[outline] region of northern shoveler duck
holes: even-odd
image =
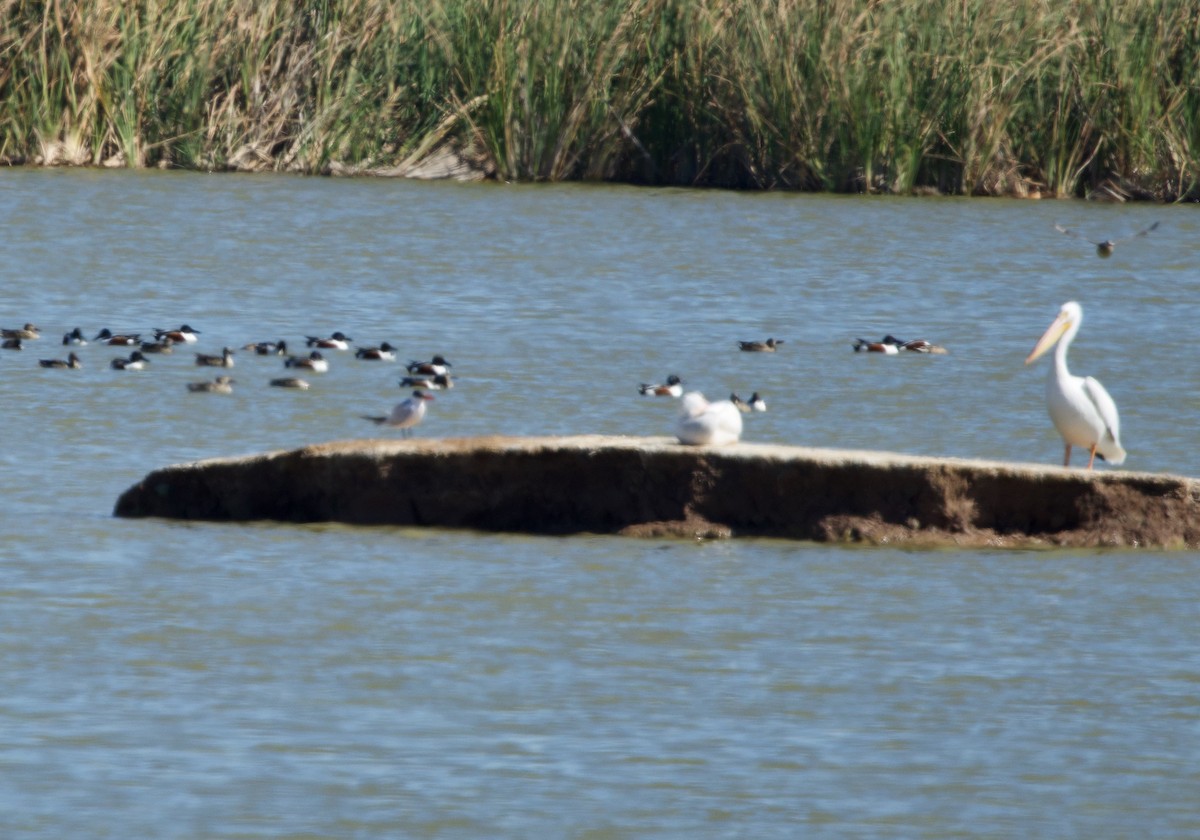
[[[64,334],[62,344],[65,346],[75,345],[73,346],[84,346],[88,343],[78,326],[71,331]]]
[[[855,352],[875,352],[893,355],[899,353],[899,344],[898,340],[891,336],[887,336],[879,342],[873,342],[860,338],[857,339],[854,345]]]
[[[643,383],[639,385],[639,393],[644,396],[667,396],[675,398],[681,397],[683,393],[682,386],[682,382],[679,376],[673,374],[668,376],[664,384],[655,384]]]
[[[450,376],[445,374],[429,377],[406,377],[400,380],[399,386],[403,388],[415,388],[427,390],[448,390],[454,387],[453,381]]]
[[[426,403],[435,399],[432,395],[427,394],[420,390],[414,390],[411,396],[394,406],[390,414],[385,417],[364,416],[364,418],[378,424],[401,430],[403,436],[411,436],[411,430],[423,420],[426,412]]]
[[[66,360],[60,359],[45,359],[39,360],[39,365],[44,368],[67,369],[78,369],[82,368],[82,363],[76,353],[70,352]]]
[[[772,337],[764,341],[739,341],[740,350],[747,352],[775,352],[777,346],[785,343],[784,340],[778,340]]]
[[[1067,362],[1068,349],[1083,323],[1081,305],[1073,301],[1063,304],[1058,315],[1039,340],[1025,361],[1029,365],[1058,343],[1046,386],[1046,396],[1048,412],[1065,445],[1064,466],[1069,466],[1072,445],[1088,448],[1090,454],[1087,469],[1092,470],[1096,456],[1117,466],[1124,462],[1127,455],[1120,442],[1120,420],[1116,404],[1103,386],[1093,377],[1081,377],[1070,374]]]
[[[170,339],[165,337],[157,341],[151,342],[142,342],[139,348],[145,353],[168,354],[175,352],[173,350],[174,342]]]
[[[948,354],[948,350],[944,346],[937,345],[923,339],[919,339],[902,342],[898,345],[901,349],[912,352],[943,355]]]
[[[277,378],[270,380],[270,386],[275,387],[296,389],[305,390],[309,389],[310,385],[307,381],[297,377],[285,377],[283,378]]]
[[[315,347],[323,349],[334,349],[342,351],[348,350],[350,343],[354,340],[339,331],[337,331],[327,338],[322,338],[310,336],[306,336],[307,347]]]
[[[156,339],[160,341],[167,339],[175,343],[196,343],[198,340],[199,331],[192,328],[185,324],[174,330],[168,330],[154,329]]]
[[[448,369],[453,365],[440,355],[434,355],[430,361],[423,362],[415,361],[410,361],[406,368],[410,374],[439,375],[444,375],[448,373]]]
[[[689,392],[683,396],[680,413],[676,426],[676,435],[680,442],[689,445],[724,445],[737,443],[743,430],[742,413],[733,402],[726,400],[709,403],[700,392]]]
[[[141,340],[141,334],[114,334],[108,328],[104,328],[94,337],[93,341],[101,341],[106,344],[112,346],[136,346],[140,344]]]
[[[140,351],[135,351],[127,358],[115,358],[110,362],[110,367],[115,370],[143,370],[149,362]]]
[[[767,410],[765,399],[762,398],[758,392],[753,392],[748,404],[752,411],[763,412]]]
[[[0,344],[0,348],[4,349],[20,351],[23,350],[23,346],[22,339],[18,338],[6,338]]]
[[[216,376],[213,381],[187,383],[187,389],[191,392],[200,392],[226,394],[232,394],[233,390],[231,385],[235,382],[229,375]]]
[[[1158,228],[1160,222],[1156,221],[1152,224],[1139,232],[1115,240],[1109,239],[1098,241],[1092,240],[1082,234],[1058,224],[1055,225],[1056,230],[1067,235],[1074,236],[1089,242],[1096,247],[1097,255],[1103,259],[1111,256],[1117,244],[1144,236]]]
[[[285,367],[305,369],[323,373],[328,371],[328,362],[319,351],[314,350],[306,357],[289,356],[284,363]]]
[[[196,353],[196,366],[222,367],[229,368],[234,366],[233,352],[232,348],[224,347],[221,355],[212,355]]]
[[[286,341],[280,340],[276,342],[265,341],[247,344],[242,349],[253,352],[258,355],[287,355],[288,351]]]
[[[0,337],[7,339],[18,339],[27,340],[38,339],[40,336],[40,328],[31,323],[26,323],[22,328],[0,329]]]
[[[394,360],[396,348],[387,342],[383,342],[377,347],[359,348],[355,354],[356,358],[367,360]]]

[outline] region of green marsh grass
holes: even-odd
[[[261,168],[317,173],[336,167],[353,172],[407,165],[446,142],[500,178],[525,181],[583,179],[761,189],[1127,197],[1176,199],[1200,196],[1200,7],[1192,0],[1099,0],[1070,4],[1023,0],[1002,4],[984,0],[445,0],[78,0],[0,0],[0,158],[15,161],[199,168]]]

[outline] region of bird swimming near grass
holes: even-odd
[[[764,341],[739,341],[739,349],[746,352],[775,352],[777,347],[786,342],[771,337]]]
[[[1077,232],[1056,223],[1055,229],[1064,234],[1083,239],[1096,247],[1097,255],[1102,258],[1107,258],[1112,255],[1117,244],[1147,235],[1159,227],[1159,222],[1155,221],[1154,223],[1136,233],[1115,240],[1109,239],[1097,241]]]
[[[1063,305],[1059,313],[1025,360],[1025,364],[1031,364],[1057,343],[1053,365],[1050,369],[1046,385],[1046,397],[1049,414],[1065,443],[1064,466],[1069,466],[1072,446],[1086,447],[1090,453],[1087,469],[1092,470],[1096,456],[1118,466],[1127,458],[1120,442],[1119,414],[1114,401],[1099,381],[1093,378],[1072,375],[1068,369],[1067,352],[1082,324],[1082,309],[1079,303],[1072,301]]]
[[[639,393],[644,396],[666,396],[674,398],[679,398],[683,393],[683,383],[678,375],[671,374],[667,378],[664,384],[657,384],[643,383],[639,385]]]
[[[377,424],[399,429],[404,437],[411,436],[413,428],[422,422],[426,413],[426,403],[436,399],[431,395],[418,390],[413,390],[412,395],[396,405],[388,416],[380,417],[364,416],[364,418]]]
[[[676,435],[681,443],[689,445],[724,445],[737,443],[743,430],[742,412],[731,400],[708,402],[700,392],[687,392],[682,399],[681,410],[676,425]]]

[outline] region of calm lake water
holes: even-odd
[[[7,837],[452,837],[1200,837],[1200,553],[899,551],[751,540],[701,544],[585,536],[562,539],[346,526],[219,525],[111,518],[118,493],[163,464],[376,434],[360,415],[383,413],[402,396],[400,363],[366,363],[340,352],[307,393],[266,387],[283,369],[278,358],[237,354],[233,396],[188,394],[184,385],[217,372],[194,367],[192,352],[343,330],[362,344],[394,343],[405,361],[445,353],[459,385],[438,397],[418,434],[669,434],[674,406],[637,396],[636,386],[675,373],[710,396],[760,391],[771,410],[747,419],[747,440],[1056,463],[1062,448],[1043,407],[1048,361],[1021,363],[1064,300],[1079,299],[1087,319],[1070,357],[1074,370],[1101,378],[1120,406],[1128,469],[1199,475],[1200,368],[1191,349],[1200,314],[1200,208],[991,200],[864,198],[569,186],[468,185],[246,176],[15,170],[0,172],[1,327],[37,322],[45,337],[0,354],[4,446],[0,604],[0,810]],[[132,374],[109,370],[116,348],[82,347],[83,371],[42,370],[36,360],[66,355],[57,338],[70,329],[148,332],[185,323],[201,330],[201,341]],[[851,352],[852,341],[888,333],[944,343],[950,355],[885,357]],[[1101,261],[1089,244],[1054,231],[1057,222],[1105,239],[1158,221],[1161,228]],[[784,338],[778,354],[739,354],[737,340]]]

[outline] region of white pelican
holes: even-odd
[[[737,443],[743,430],[743,423],[740,410],[732,401],[726,400],[710,403],[698,392],[689,392],[682,397],[682,409],[676,425],[676,435],[681,443],[692,445],[721,445]]]
[[[1090,454],[1087,469],[1092,469],[1096,455],[1115,465],[1123,463],[1127,455],[1119,440],[1119,415],[1116,405],[1104,387],[1095,378],[1075,376],[1068,371],[1067,352],[1081,325],[1083,312],[1079,303],[1072,301],[1063,305],[1058,315],[1037,343],[1024,363],[1031,364],[1058,342],[1053,365],[1047,378],[1046,393],[1048,411],[1065,444],[1064,466],[1069,466],[1072,445],[1089,448]]]
[[[402,437],[411,434],[411,429],[422,421],[426,412],[426,401],[434,401],[434,397],[419,390],[414,390],[411,396],[394,406],[390,414],[385,417],[373,417],[365,416],[364,418],[380,425],[384,425],[402,430]]]

